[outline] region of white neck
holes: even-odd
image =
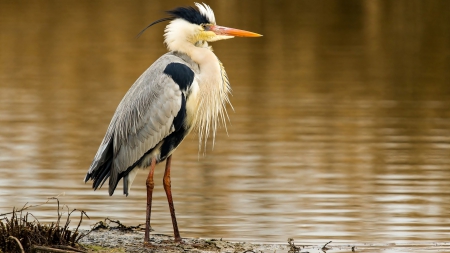
[[[196,46],[193,38],[189,37],[190,34],[194,34],[196,27],[187,25],[185,20],[174,20],[166,27],[165,42],[169,50],[181,52],[186,54],[195,62],[199,65],[200,74],[199,72],[195,78],[198,84],[198,90],[197,94],[191,94],[187,102],[195,112],[193,116],[193,126],[198,129],[201,146],[202,140],[206,143],[211,128],[214,139],[216,129],[219,123],[225,124],[225,118],[229,118],[226,111],[226,104],[229,103],[228,95],[230,88],[225,71],[217,57],[212,51],[205,41],[202,45]]]

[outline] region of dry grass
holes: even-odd
[[[77,210],[71,210],[66,206],[61,207],[58,199],[54,197],[49,199],[41,205],[28,206],[26,205],[22,208],[18,210],[14,209],[11,213],[0,214],[0,252],[17,252],[21,253],[30,252],[86,252],[78,245],[78,241],[89,233],[83,234],[78,232],[84,216],[88,217],[84,211],[79,211],[80,215],[78,225],[73,232],[69,227],[71,215]],[[43,205],[51,200],[56,200],[57,204],[57,214],[56,221],[49,224],[41,224],[37,218],[26,210],[35,207]],[[67,208],[67,217],[62,221],[63,214],[61,210]]]

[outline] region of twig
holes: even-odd
[[[328,243],[324,244],[325,245],[321,248],[324,248],[333,241],[329,241]]]
[[[103,221],[98,221],[98,222],[92,225],[91,226],[91,231],[88,232],[95,231],[101,229],[108,229],[111,227]]]
[[[57,215],[58,219],[57,217],[56,227],[59,228],[60,226],[60,221],[62,214],[60,212],[60,204],[59,199],[55,197],[52,197],[48,199],[56,199],[57,203]]]
[[[70,211],[69,207],[66,205],[68,212],[67,211],[67,216],[66,223],[64,227],[64,230],[67,230],[70,223],[71,222],[70,217],[73,212],[77,210],[78,209],[72,209],[74,210]]]
[[[109,221],[110,222],[115,223],[117,224],[119,229],[124,229],[128,227],[124,225],[118,220],[112,220],[108,218],[106,218],[105,221]]]
[[[78,242],[79,240],[91,232],[92,230],[88,232],[88,233],[84,235],[80,235],[77,240],[75,237],[81,224],[83,219],[83,215],[84,215],[89,219],[90,219],[88,215],[87,215],[85,211],[81,210],[81,215],[80,220],[77,227],[74,232],[74,237],[73,242],[79,243]]]
[[[44,252],[59,253],[77,253],[80,251],[66,250],[65,250],[53,248],[42,246],[32,246],[33,251],[31,252],[37,252],[37,250],[44,251]]]
[[[325,247],[333,241],[329,241],[328,243],[324,244],[322,248],[320,249],[325,252],[325,251],[329,249],[330,248]]]
[[[300,247],[295,246],[294,241],[294,239],[292,238],[288,238],[288,244],[290,245],[290,249],[289,252],[296,253],[300,252]]]
[[[111,223],[115,223],[119,226],[115,227],[111,227],[111,228],[115,228],[120,230],[123,231],[129,231],[135,229],[139,229],[145,224],[139,224],[136,226],[128,226],[124,225],[118,220],[112,220],[106,217],[105,222],[108,221]]]
[[[13,212],[11,212],[0,214],[0,216],[5,216],[16,212],[20,212],[28,209],[41,206],[47,204],[51,199],[59,197],[61,195],[65,195],[64,191],[63,193],[60,194],[55,197],[47,198],[47,201],[43,203],[40,204],[25,206],[29,203],[27,202],[22,208],[22,209],[17,210],[13,210]]]
[[[33,214],[29,213],[27,213],[26,217],[28,217],[28,215],[31,215],[38,224],[39,225],[41,225],[39,221]]]
[[[25,252],[22,245],[19,240],[15,237],[13,236],[9,236],[8,238],[15,240],[19,247],[22,253],[26,253]]]
[[[69,250],[77,252],[85,253],[87,251],[79,249],[69,246],[63,245],[55,245],[53,246],[52,247],[52,248],[61,249]]]

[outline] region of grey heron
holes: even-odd
[[[92,179],[94,190],[102,186],[109,177],[109,195],[112,195],[120,180],[123,180],[123,192],[127,196],[138,169],[150,168],[146,183],[147,193],[146,225],[144,243],[149,243],[150,221],[153,189],[154,185],[153,176],[156,164],[166,160],[163,184],[169,204],[173,227],[175,242],[181,241],[176,219],[171,190],[170,172],[172,154],[182,141],[193,129],[198,131],[200,147],[207,140],[211,131],[214,139],[217,124],[224,123],[227,117],[226,106],[229,102],[230,85],[224,67],[207,43],[236,37],[258,37],[263,35],[255,33],[216,25],[214,11],[207,5],[195,3],[196,7],[179,7],[167,12],[169,16],[156,21],[147,26],[140,34],[152,25],[165,21],[170,21],[165,30],[165,43],[169,51],[153,63],[136,81],[127,92],[118,106],[85,178],[85,182]]]

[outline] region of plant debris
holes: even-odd
[[[333,241],[330,241],[328,242],[322,246],[321,250],[326,253],[326,251],[330,249],[331,248],[329,248],[326,246],[332,242]]]
[[[288,243],[290,247],[288,252],[291,253],[299,253],[301,249],[300,247],[296,246],[295,247],[294,240],[293,238],[288,238]]]
[[[120,231],[128,231],[143,230],[146,228],[142,227],[146,224],[140,224],[136,226],[127,226],[123,224],[118,220],[112,220],[108,218],[107,217],[104,221],[100,221],[93,225],[91,231],[95,231],[103,229],[116,229]],[[116,226],[112,226],[109,224],[114,223],[118,225]],[[154,231],[153,230],[150,226],[150,231]]]
[[[78,211],[75,209],[71,210],[66,206],[60,207],[60,203],[57,197],[51,197],[44,203],[40,205],[26,205],[17,211],[14,207],[12,212],[0,214],[0,252],[17,252],[21,253],[36,252],[86,252],[79,246],[78,241],[89,233],[80,233],[79,228],[85,216],[89,218],[84,211],[80,211],[80,218],[76,229],[73,231],[69,229],[70,219],[73,212]],[[48,203],[51,200],[56,200],[57,204],[57,217],[56,221],[49,224],[41,224],[35,216],[25,210]],[[67,216],[64,225],[61,220],[63,213],[59,210],[62,210],[67,207]],[[11,215],[10,218],[6,216]]]

